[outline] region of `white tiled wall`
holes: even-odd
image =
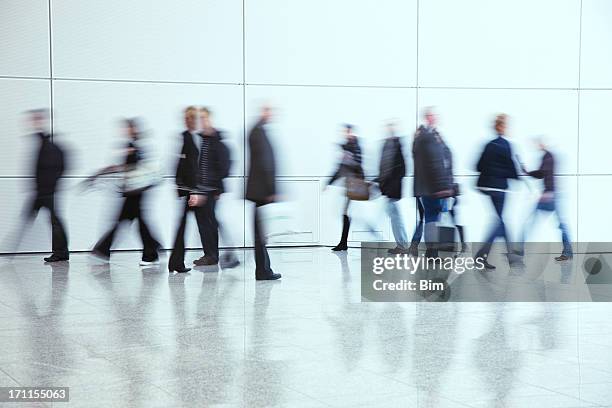
[[[276,228],[293,232],[275,239],[278,245],[335,243],[340,234],[343,199],[340,188],[323,189],[336,164],[342,123],[354,123],[361,137],[366,173],[376,175],[385,121],[392,118],[399,122],[406,156],[411,167],[411,139],[419,110],[428,105],[438,106],[441,132],[454,152],[456,174],[464,190],[458,212],[470,241],[485,238],[491,203],[473,189],[475,160],[489,137],[491,118],[500,111],[511,115],[510,137],[527,167],[537,166],[539,155],[532,142],[533,136],[545,135],[558,157],[565,217],[575,240],[609,240],[612,222],[598,215],[605,205],[612,176],[612,162],[607,156],[610,145],[608,109],[612,102],[612,54],[609,46],[612,5],[608,0],[463,0],[297,1],[265,0],[188,0],[179,2],[145,1],[7,0],[0,2],[0,176],[3,198],[0,223],[5,231],[17,225],[31,180],[32,151],[36,142],[26,135],[22,113],[30,108],[52,107],[56,139],[70,152],[70,167],[59,202],[68,224],[72,250],[90,249],[115,213],[119,198],[108,189],[84,193],[77,188],[83,177],[114,160],[114,149],[121,141],[118,119],[137,115],[143,118],[151,151],[157,155],[166,179],[149,197],[151,223],[166,247],[170,247],[180,206],[171,183],[182,124],[181,110],[188,105],[206,105],[213,110],[215,124],[223,130],[234,160],[227,193],[219,204],[219,217],[232,237],[222,238],[222,245],[252,245],[252,208],[243,202],[246,134],[262,101],[276,106],[270,133],[278,161],[279,185],[287,200],[271,212]],[[352,239],[393,239],[382,199],[352,205]],[[510,234],[517,237],[541,185],[535,180],[516,183],[506,209]],[[49,226],[38,221],[19,250],[46,250],[49,246]],[[415,226],[415,211],[411,178],[407,178],[401,208],[409,231]],[[556,240],[555,220],[545,220],[529,240]],[[135,231],[118,242],[119,248],[137,248],[141,245]],[[190,223],[188,245],[199,246],[194,224]],[[6,239],[0,241],[0,253],[11,250]]]

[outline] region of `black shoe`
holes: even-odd
[[[493,265],[489,263],[488,262],[487,260],[483,260],[483,264],[485,269],[492,270],[496,269],[496,266]]]
[[[407,249],[399,245],[398,245],[394,248],[392,248],[387,251],[388,254],[393,254],[391,255],[400,254],[404,254],[408,253]]]
[[[281,274],[277,273],[272,273],[272,274],[264,276],[256,276],[256,280],[260,281],[265,280],[277,280],[281,278],[282,276]]]
[[[204,256],[200,258],[193,261],[194,265],[199,266],[205,266],[216,265],[218,264],[218,260],[208,256]]]
[[[411,245],[408,251],[409,255],[414,257],[418,257],[419,253],[418,250],[418,245]]]
[[[348,248],[347,244],[343,244],[341,243],[331,249],[333,251],[346,251]]]
[[[63,261],[67,261],[69,260],[69,256],[61,256],[56,254],[52,254],[51,256],[44,258],[44,260],[46,263],[50,263]]]
[[[554,258],[556,262],[557,261],[565,261],[570,260],[574,257],[570,255],[568,255],[563,254],[559,256]]]
[[[192,270],[190,269],[192,268],[187,268],[183,266],[184,267],[174,268],[169,268],[169,273],[175,273],[173,272],[182,273],[186,273]]]

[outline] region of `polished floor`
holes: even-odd
[[[92,264],[85,254],[74,254],[68,264],[44,265],[39,255],[0,259],[0,386],[70,386],[70,402],[26,406],[123,407],[516,407],[612,407],[612,303],[362,303],[360,296],[360,254],[356,248],[337,256],[327,248],[271,249],[270,254],[274,270],[283,274],[281,282],[255,282],[252,250],[239,251],[241,266],[226,270],[203,268],[184,275],[169,275],[164,267],[140,269],[138,252],[114,253],[110,265]],[[188,252],[188,262],[199,256],[198,252]]]

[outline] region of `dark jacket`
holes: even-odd
[[[191,193],[195,194],[213,191],[217,193],[224,193],[223,179],[228,176],[231,163],[230,160],[229,150],[222,140],[222,132],[216,131],[215,136],[209,136],[211,141],[208,161],[201,163],[199,162],[200,153],[197,145],[195,145],[192,134],[188,131],[182,132],[183,144],[179,161],[177,165],[176,178],[176,182],[179,196],[185,196]],[[208,166],[206,173],[209,176],[207,180],[203,180],[201,176],[203,172],[201,166]]]
[[[413,146],[414,178],[414,195],[417,197],[426,196],[430,196],[436,193],[452,189],[452,165],[447,156],[451,154],[436,129],[430,129],[420,126],[415,135]]]
[[[197,183],[198,165],[199,152],[193,140],[193,138],[190,132],[186,130],[182,133],[183,143],[179,160],[177,165],[176,176],[176,183],[178,187],[178,192],[179,196],[185,196],[189,194],[189,192],[195,188]]]
[[[544,192],[555,192],[554,174],[555,164],[554,157],[549,151],[545,151],[540,165],[539,169],[533,171],[527,172],[528,175],[538,179],[543,179],[544,183]]]
[[[36,191],[39,196],[45,196],[54,194],[56,190],[58,181],[65,169],[65,164],[64,153],[58,145],[52,142],[49,134],[38,133],[37,136],[40,140],[40,144],[36,160],[35,177]]]
[[[399,137],[390,137],[385,140],[381,156],[378,180],[381,193],[390,198],[397,199],[401,199],[402,195],[402,182],[403,178],[406,174],[406,166]]]
[[[478,187],[500,189],[504,190],[508,188],[508,179],[516,179],[518,176],[514,161],[513,162],[511,147],[508,141],[504,138],[500,136],[487,143],[477,164],[477,169],[480,173],[477,184]]]
[[[362,166],[362,152],[357,138],[356,137],[340,145],[343,152],[343,157],[331,179],[328,184],[332,184],[337,180],[343,177],[354,177],[364,179],[364,172]]]
[[[274,152],[265,131],[264,124],[260,121],[250,131],[248,140],[249,146],[249,163],[248,176],[246,188],[246,199],[258,203],[266,203],[269,197],[276,194],[276,166]]]

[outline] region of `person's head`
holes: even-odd
[[[141,132],[140,131],[140,126],[137,118],[128,118],[123,121],[124,131],[126,136],[131,139],[135,140],[139,138]]]
[[[192,132],[197,130],[198,128],[198,113],[197,108],[193,106],[190,106],[185,109],[184,114],[184,120],[187,130]]]
[[[394,121],[388,121],[386,125],[387,133],[388,137],[392,137],[395,136],[396,132],[397,125],[396,124]]]
[[[264,123],[264,124],[270,122],[272,119],[273,113],[273,109],[271,105],[267,103],[265,103],[261,106],[260,113],[260,121]]]
[[[506,133],[507,124],[508,116],[505,114],[501,113],[497,115],[494,121],[494,129],[496,133],[497,134],[502,136],[507,134]]]
[[[354,126],[352,124],[348,124],[348,123],[343,125],[343,133],[346,139],[349,140],[353,138],[355,138],[354,130]]]
[[[436,127],[436,126],[438,122],[438,118],[434,108],[432,107],[426,107],[423,111],[423,118],[427,126],[432,128]]]
[[[208,129],[212,128],[211,112],[210,111],[207,107],[201,107],[199,110],[200,121],[202,129]]]
[[[27,115],[28,125],[33,133],[47,133],[49,130],[49,124],[48,126],[49,118],[48,109],[36,109],[28,111]]]

